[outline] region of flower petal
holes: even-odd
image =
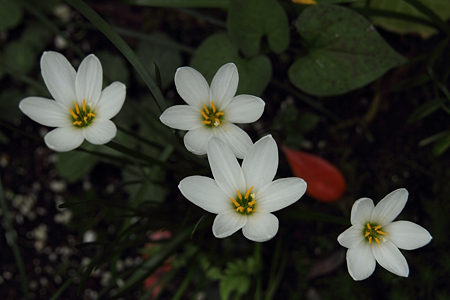
[[[83,100],[86,100],[86,104],[90,104],[92,107],[96,107],[98,101],[100,96],[102,87],[103,79],[103,73],[101,64],[98,58],[94,55],[90,53],[81,63],[78,70],[75,82],[75,84],[77,99],[79,105],[83,104]]]
[[[341,246],[348,248],[354,248],[358,246],[364,239],[363,230],[364,229],[362,225],[353,225],[338,236],[337,240]]]
[[[184,179],[180,182],[178,187],[185,198],[186,198],[194,204],[211,213],[219,214],[233,207],[232,202],[228,196],[222,191],[214,180],[210,178],[202,176],[191,176]]]
[[[37,97],[28,97],[19,102],[19,107],[21,111],[33,120],[43,125],[53,127],[59,127],[68,126],[72,125],[69,110],[62,104],[53,100]]]
[[[249,95],[238,95],[232,99],[231,103],[226,107],[224,112],[226,117],[227,121],[234,123],[251,123],[256,121],[260,118],[264,111],[265,103],[261,98],[255,96]]]
[[[276,143],[271,135],[267,135],[256,142],[248,151],[242,163],[242,169],[247,185],[247,189],[253,185],[254,191],[258,192],[262,188],[271,182],[275,176],[278,166],[278,151]]]
[[[220,68],[215,75],[212,81],[210,90],[211,94],[210,98],[215,104],[219,109],[225,109],[230,103],[235,95],[238,85],[239,80],[239,76],[237,68],[233,63],[227,63]]]
[[[167,126],[175,129],[184,130],[192,130],[203,126],[202,117],[199,110],[193,106],[183,105],[173,106],[166,109],[160,117],[161,122]],[[212,136],[212,130],[210,130]]]
[[[408,277],[409,273],[409,268],[405,258],[397,247],[393,243],[389,241],[385,241],[380,245],[376,244],[372,244],[372,250],[376,260],[382,267],[391,272],[399,276]]]
[[[426,229],[419,225],[409,221],[397,221],[389,224],[382,229],[388,233],[387,238],[396,246],[401,249],[408,250],[413,250],[424,246],[430,242],[432,238],[430,234]]]
[[[372,200],[368,198],[360,198],[353,204],[351,212],[351,224],[354,225],[361,225],[365,226],[365,224],[371,220],[371,216],[374,208],[374,204]]]
[[[243,130],[237,126],[232,123],[228,123],[222,125],[218,127],[214,131],[214,135],[218,138],[226,142],[233,152],[236,157],[242,159],[253,144],[253,143],[248,134]]]
[[[104,119],[110,119],[114,117],[121,109],[124,103],[126,95],[126,86],[119,82],[113,82],[101,92],[100,97],[95,108],[96,114],[97,112],[97,117]]]
[[[347,259],[347,265],[350,276],[356,281],[363,280],[369,277],[373,272],[375,270],[376,262],[375,258],[372,252],[372,247],[368,243],[362,242],[356,248],[352,248],[348,249],[346,257]]]
[[[278,230],[279,226],[279,222],[277,217],[270,213],[261,213],[255,212],[247,217],[247,222],[243,229],[243,235],[250,240],[257,242],[262,242],[267,241],[273,238],[276,234]]]
[[[202,126],[195,129],[188,131],[184,136],[184,143],[187,150],[197,155],[202,155],[206,154],[207,150],[207,145],[209,140],[213,135],[213,130],[209,129],[204,126]]]
[[[82,132],[84,136],[90,143],[99,145],[101,144],[105,144],[112,140],[115,136],[117,130],[115,125],[112,121],[108,120],[100,120],[96,119],[92,124],[82,129]]]
[[[272,212],[277,211],[286,207],[294,203],[303,196],[306,190],[307,186],[306,182],[302,179],[295,177],[285,178],[276,180],[263,187],[260,191],[256,191],[256,195],[257,211],[266,212]]]
[[[51,131],[45,135],[44,139],[47,146],[51,149],[55,151],[62,152],[66,152],[74,149],[80,146],[84,140],[84,138],[81,130],[73,126],[69,126],[67,127],[63,127],[57,128]]]
[[[212,229],[215,237],[220,238],[224,238],[229,236],[246,225],[247,221],[247,215],[242,215],[238,213],[234,210],[228,210],[217,215],[214,221]]]
[[[174,79],[175,85],[178,93],[185,102],[190,105],[198,109],[203,109],[203,104],[210,104],[209,95],[210,91],[209,86],[203,75],[196,70],[190,67],[182,67],[177,69]]]
[[[50,51],[51,52],[44,52],[41,58],[40,65],[41,63],[41,72],[45,83],[49,91],[56,101],[68,107],[72,107],[76,98],[75,86],[76,72],[74,68],[64,56],[59,53]]]
[[[384,226],[392,222],[400,213],[403,209],[407,201],[408,197],[408,191],[403,188],[395,190],[386,196],[377,204],[372,213],[371,222],[377,223],[380,225]]]
[[[237,195],[237,190],[245,193],[245,188],[246,188],[244,176],[235,156],[225,142],[219,139],[212,137],[208,143],[207,152],[212,173],[218,185],[225,193],[229,197],[234,199]]]

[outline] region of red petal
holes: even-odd
[[[307,182],[307,189],[306,193],[310,196],[320,201],[329,202],[333,202],[339,200],[346,190],[346,182],[341,172],[333,165],[327,161],[317,156],[303,152],[290,149],[282,145],[282,149],[290,165],[294,175],[303,179]]]

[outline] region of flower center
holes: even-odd
[[[78,128],[83,128],[91,124],[94,118],[95,118],[95,114],[93,113],[90,105],[86,106],[85,100],[83,100],[82,108],[80,109],[76,101],[74,102],[75,104],[75,109],[73,110],[69,108],[69,111],[72,117],[73,125]]]
[[[245,214],[247,215],[252,213],[255,211],[256,205],[255,197],[255,193],[251,194],[250,195],[252,188],[253,190],[253,186],[251,186],[243,198],[239,190],[237,190],[237,196],[235,199],[231,198],[231,200],[233,203],[234,207],[238,213]]]
[[[365,229],[364,227],[363,233],[366,239],[367,239],[370,245],[373,239],[379,244],[380,244],[380,239],[384,242],[385,240],[384,235],[387,235],[387,233],[382,231],[381,229],[381,225],[371,224],[370,225],[368,221]]]
[[[217,110],[213,102],[214,101],[211,101],[211,105],[208,109],[204,103],[203,106],[204,109],[200,111],[202,115],[203,119],[202,123],[206,126],[211,127],[213,126],[218,127],[223,121],[224,112],[220,111]]]

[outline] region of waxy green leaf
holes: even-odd
[[[343,7],[330,5],[318,5],[307,8],[297,19],[296,27],[303,40],[310,47],[307,55],[296,60],[289,69],[288,74],[291,81],[296,87],[307,93],[320,96],[328,96],[342,94],[361,87],[380,77],[390,69],[405,63],[406,59],[391,48],[376,31],[374,26],[363,17],[353,11]]]

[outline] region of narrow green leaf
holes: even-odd
[[[133,66],[142,78],[148,87],[154,98],[161,112],[166,108],[164,98],[160,90],[157,86],[155,82],[151,77],[148,71],[140,61],[139,59],[130,47],[110,26],[106,21],[97,14],[94,10],[81,0],[64,0],[83,15],[107,37],[122,53]]]
[[[450,134],[447,134],[447,135],[443,137],[434,144],[433,149],[433,154],[436,156],[440,156],[445,152],[447,151],[450,146]]]
[[[351,10],[344,7],[329,5],[317,5],[306,8],[298,18],[296,24],[297,30],[309,47],[308,54],[296,60],[289,69],[288,74],[291,81],[296,87],[310,94],[321,96],[339,95],[361,87],[378,78],[392,68],[406,63],[406,59],[394,51],[382,38],[365,18]]]
[[[230,0],[125,0],[125,3],[130,4],[145,6],[160,7],[193,7],[204,8],[208,7],[213,8],[228,8]]]
[[[420,120],[426,117],[434,112],[440,108],[446,101],[445,99],[437,99],[430,101],[417,108],[411,115],[408,119],[408,123],[412,123],[416,121]]]
[[[286,49],[289,43],[289,33],[288,20],[286,14],[280,4],[274,0],[232,0],[229,10],[227,20],[227,24],[228,32],[233,40],[247,57],[253,57],[259,53],[261,37],[267,36],[267,40],[272,51],[276,53],[281,53]]]

